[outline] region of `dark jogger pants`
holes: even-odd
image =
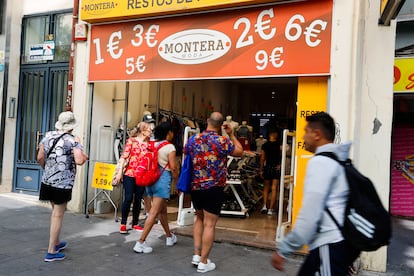
[[[353,248],[345,241],[340,242],[331,244],[324,245],[318,248],[311,250],[309,254],[305,260],[299,272],[298,271],[298,276],[313,276],[317,275],[324,276],[349,276],[349,271],[348,273],[349,268],[360,254],[360,251]]]

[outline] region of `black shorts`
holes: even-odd
[[[43,183],[41,185],[39,196],[39,200],[45,201],[49,201],[53,203],[58,205],[66,203],[71,200],[72,190],[73,189],[64,189],[52,187],[51,185],[47,185]]]
[[[197,190],[191,191],[191,199],[195,210],[204,210],[208,212],[216,215],[220,215],[222,204],[224,200],[224,187],[219,187],[215,186],[205,190]]]
[[[278,179],[280,180],[280,177],[281,171],[276,168],[276,165],[271,165],[267,166],[267,164],[264,168],[263,173],[263,177],[265,180],[269,180]]]

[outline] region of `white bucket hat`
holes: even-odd
[[[59,114],[58,120],[55,125],[55,127],[57,130],[61,130],[66,131],[74,129],[77,125],[77,122],[74,115],[71,111],[67,111]]]

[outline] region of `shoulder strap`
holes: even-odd
[[[67,134],[66,132],[62,134],[55,139],[47,154],[46,153],[46,157],[47,159],[50,155],[52,151],[56,145],[59,140],[66,134]]]
[[[170,144],[170,143],[169,141],[165,141],[161,143],[156,147],[157,151],[159,150],[164,146],[168,144]],[[163,168],[161,172],[161,174],[163,173],[165,169],[169,166],[169,162],[167,162],[167,163]]]
[[[315,154],[316,156],[320,155],[321,156],[325,156],[330,158],[338,162],[339,163],[341,163],[336,154],[332,152],[322,152]]]
[[[168,144],[170,144],[170,142],[169,141],[165,141],[161,143],[157,146],[157,150],[159,150],[164,146]]]
[[[344,163],[340,161],[335,153],[331,152],[321,152],[314,155],[317,155],[324,156],[332,159],[336,161],[343,166],[344,166]],[[332,213],[326,205],[325,209],[330,217],[338,228],[342,233],[342,228],[336,219],[333,215]]]

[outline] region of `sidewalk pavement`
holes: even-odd
[[[37,197],[10,193],[0,195],[0,275],[122,275],[149,275],[153,276],[162,275],[200,275],[191,263],[193,251],[192,237],[178,236],[178,243],[172,247],[165,246],[165,235],[160,225],[155,225],[146,242],[153,247],[153,252],[149,254],[137,254],[132,249],[141,233],[131,231],[127,236],[119,234],[119,224],[112,219],[93,216],[87,218],[82,214],[65,212],[61,237],[69,243],[64,252],[66,256],[65,260],[48,263],[43,261],[48,245],[49,231],[50,208],[38,201]],[[295,275],[303,258],[297,255],[289,259],[284,272],[276,271],[270,264],[270,257],[273,251],[225,243],[215,243],[209,257],[216,263],[217,269],[208,273],[208,275],[258,275],[262,276],[271,275]],[[409,265],[401,260],[385,274],[363,271],[358,275],[414,275],[414,270],[408,270]],[[405,256],[412,263],[413,254]],[[393,253],[402,253],[397,250]]]

